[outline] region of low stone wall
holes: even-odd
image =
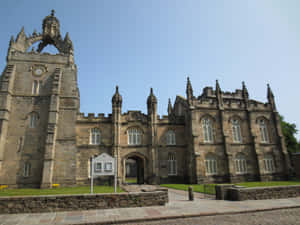
[[[149,192],[127,193],[105,194],[95,194],[73,195],[37,196],[7,197],[0,197],[0,214],[17,213],[35,213],[44,212],[67,211],[79,210],[102,209],[112,208],[131,207],[139,207],[161,205],[165,205],[168,201],[168,194],[167,190],[162,190],[158,191]]]
[[[298,197],[300,196],[300,185],[285,186],[263,187],[247,188],[241,187],[237,187],[233,185],[219,185],[217,186],[216,187],[216,199],[220,199],[236,201],[249,200],[275,199],[285,198]]]

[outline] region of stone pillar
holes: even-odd
[[[42,177],[41,188],[51,188],[52,186],[53,171],[55,155],[55,149],[57,129],[57,125],[59,114],[59,102],[60,102],[59,98],[61,82],[62,71],[61,68],[56,68],[53,77],[51,93],[49,111],[47,130],[47,134],[46,138],[44,158],[43,173]]]
[[[200,182],[201,178],[202,176],[203,178],[203,174],[198,174],[197,171],[195,149],[197,133],[196,131],[196,127],[198,124],[196,120],[196,111],[194,110],[194,106],[190,105],[186,121],[187,121],[188,129],[187,127],[187,132],[189,135],[187,139],[188,145],[187,161],[188,177],[188,182],[192,184]]]
[[[278,142],[279,148],[281,151],[282,156],[282,160],[284,164],[284,174],[286,177],[287,179],[291,174],[290,175],[291,167],[291,163],[289,154],[286,146],[284,137],[282,131],[280,120],[277,110],[276,112],[274,109],[273,114],[273,118],[275,125],[276,129],[276,133],[279,141]]]
[[[255,122],[256,123],[255,119],[256,119],[252,113],[249,108],[249,104],[246,102],[247,103],[246,106],[247,118],[250,136],[252,139],[253,152],[256,157],[256,172],[257,178],[261,180],[264,173],[263,155],[261,154],[259,146],[260,146],[257,138],[254,126]]]
[[[150,94],[147,100],[148,118],[148,123],[150,138],[151,138],[149,148],[150,155],[152,164],[151,166],[152,170],[151,174],[151,178],[150,182],[154,184],[159,184],[160,182],[159,165],[157,147],[158,149],[157,142],[157,99],[155,95],[153,94],[153,90],[152,87],[150,90]]]
[[[0,179],[1,177],[2,166],[5,148],[5,143],[7,139],[8,126],[9,118],[10,120],[11,102],[12,97],[11,95],[13,92],[13,88],[15,76],[16,66],[14,65],[7,65],[7,66],[4,72],[1,77],[1,82],[0,89],[1,93],[0,100]],[[0,181],[1,183],[1,178]]]
[[[112,133],[113,131],[112,138],[112,153],[113,157],[117,159],[117,179],[119,186],[123,181],[124,176],[125,178],[125,174],[122,173],[122,169],[123,167],[123,172],[125,173],[125,162],[122,166],[122,161],[120,153],[120,136],[121,116],[122,100],[122,96],[120,95],[118,86],[116,86],[116,90],[115,93],[112,98],[112,120],[113,126]]]

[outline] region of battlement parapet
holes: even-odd
[[[77,121],[83,121],[81,122],[88,121],[96,121],[94,122],[106,121],[111,120],[111,114],[107,114],[109,115],[107,116],[106,117],[104,113],[100,113],[95,116],[95,113],[88,113],[86,116],[85,113],[79,113],[77,116]]]

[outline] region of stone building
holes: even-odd
[[[147,114],[137,111],[122,112],[122,97],[117,86],[112,99],[112,113],[107,116],[80,113],[80,99],[77,81],[77,68],[74,62],[73,45],[67,32],[64,38],[60,35],[60,24],[53,12],[43,20],[42,33],[33,32],[31,36],[26,35],[23,27],[17,38],[11,37],[7,55],[7,65],[0,79],[0,184],[6,184],[12,187],[51,187],[53,183],[65,186],[88,184],[90,180],[90,158],[105,152],[117,158],[118,172],[118,182],[125,182],[126,170],[126,161],[136,162],[135,166],[138,183],[154,183],[185,182],[190,183],[231,182],[251,180],[271,180],[285,179],[288,175],[290,163],[282,134],[273,94],[268,85],[267,91],[268,103],[263,103],[250,99],[245,84],[233,93],[223,92],[217,81],[215,88],[205,87],[201,96],[194,96],[191,81],[187,79],[186,97],[177,96],[174,105],[169,102],[167,116],[157,116],[157,100],[152,89],[147,100]],[[49,44],[58,48],[59,54],[40,53]],[[37,51],[28,49],[35,43],[39,43]]]

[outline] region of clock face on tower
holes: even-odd
[[[47,72],[47,68],[45,66],[41,65],[34,65],[34,67],[33,65],[31,69],[33,74],[33,75],[37,76],[41,76],[42,75],[46,72]]]
[[[36,68],[34,72],[36,76],[37,74],[38,76],[42,75],[43,71],[41,68],[37,68],[37,70]]]

